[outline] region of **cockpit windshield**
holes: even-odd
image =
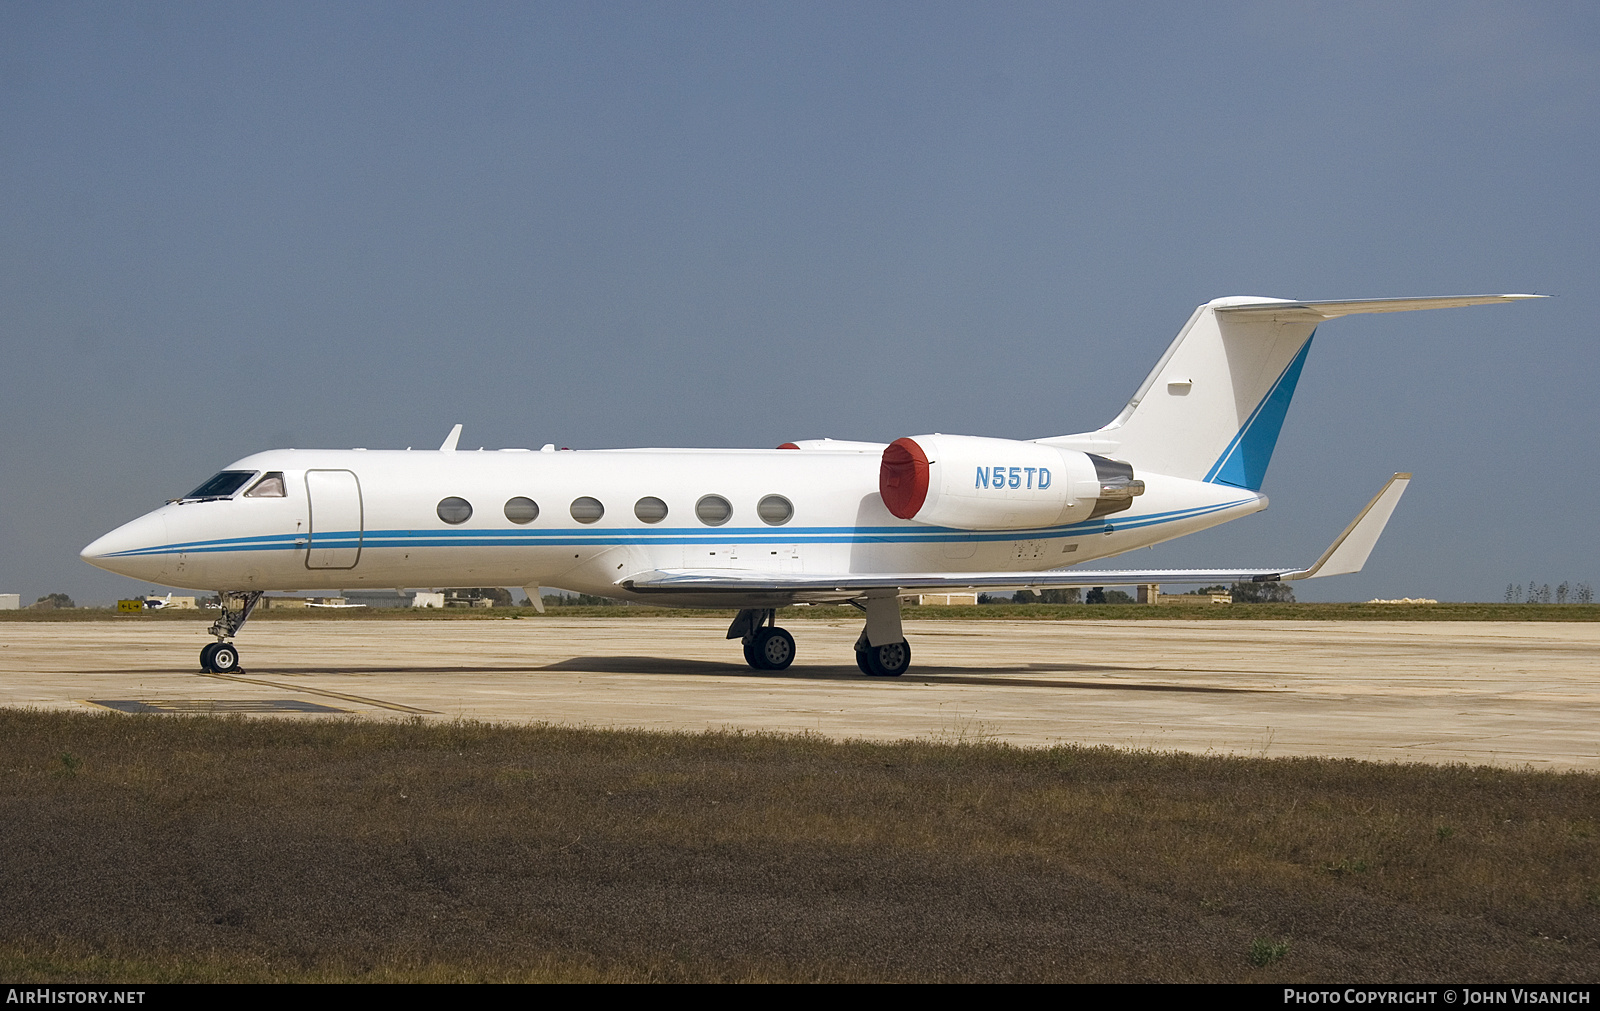
[[[252,471],[223,471],[214,476],[190,493],[183,497],[183,501],[209,500],[229,498],[256,474]]]
[[[286,490],[283,472],[269,472],[245,493],[245,498],[279,498],[286,497]]]

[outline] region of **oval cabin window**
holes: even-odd
[[[585,496],[576,499],[571,503],[570,512],[573,519],[581,523],[587,524],[596,522],[604,516],[604,505],[593,497]]]
[[[769,495],[762,498],[758,504],[757,511],[758,517],[765,523],[769,525],[784,525],[792,518],[794,510],[791,502],[783,496],[775,495]]]
[[[536,502],[526,497],[518,496],[508,500],[504,507],[504,514],[511,522],[519,524],[526,524],[538,518],[540,510]]]
[[[695,510],[696,516],[702,523],[712,526],[719,526],[727,522],[732,514],[732,507],[728,500],[718,495],[708,495],[703,497],[696,503]]]
[[[452,496],[440,501],[436,510],[438,517],[447,524],[457,525],[465,522],[471,517],[473,510],[469,502],[463,498]]]
[[[635,503],[634,512],[637,518],[643,522],[653,524],[662,521],[668,514],[668,508],[664,501],[651,495],[640,499]]]

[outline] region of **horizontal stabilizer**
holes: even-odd
[[[1220,299],[1210,303],[1213,310],[1229,319],[1239,321],[1272,320],[1282,322],[1318,323],[1325,320],[1353,314],[1383,313],[1510,303],[1514,301],[1548,297],[1534,294],[1476,295],[1325,301],[1301,301],[1270,299]]]

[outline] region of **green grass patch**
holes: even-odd
[[[991,742],[834,743],[818,737],[736,733],[657,733],[447,722],[221,718],[0,711],[0,974],[27,982],[226,980],[516,981],[521,980],[1187,980],[1191,981],[1592,980],[1600,971],[1600,777],[1588,774],[1310,759],[1255,759],[1083,748],[1024,749]]]

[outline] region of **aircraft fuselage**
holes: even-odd
[[[251,475],[230,498],[174,501],[107,534],[83,550],[96,565],[157,584],[208,590],[304,590],[370,587],[543,586],[679,606],[763,606],[829,595],[759,592],[744,597],[640,594],[619,584],[628,574],[657,569],[732,569],[772,573],[1035,572],[1104,557],[1191,533],[1266,508],[1266,497],[1242,488],[1150,475],[1133,509],[1096,519],[1025,530],[981,531],[940,527],[897,518],[887,510],[879,493],[880,455],[867,452],[653,449],[602,451],[379,451],[275,450],[246,457],[227,469]],[[700,517],[697,506],[709,496],[721,497],[732,509],[718,526]],[[250,497],[252,483],[271,473],[283,474],[282,497]],[[454,514],[440,504],[448,498],[468,503],[471,515],[456,523]],[[758,507],[773,496],[790,503],[789,517],[770,507],[764,520]],[[667,514],[658,520],[648,504],[635,513],[641,499],[658,499]],[[516,498],[537,504],[535,519],[510,506]],[[603,514],[584,513],[582,499],[600,503]]]

